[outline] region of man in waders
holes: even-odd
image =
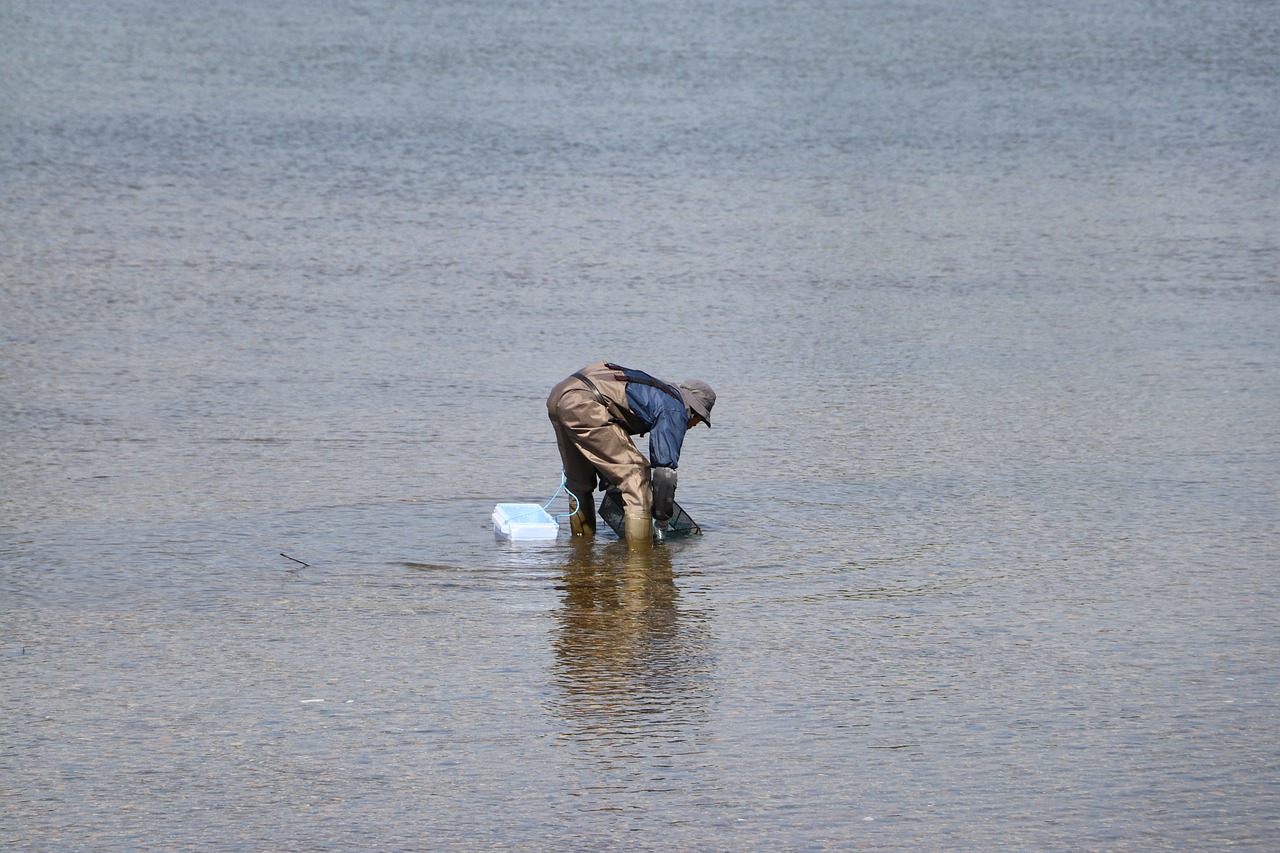
[[[555,386],[547,400],[548,413],[554,428],[568,488],[577,503],[577,512],[570,518],[573,536],[593,536],[596,528],[596,513],[592,498],[597,482],[620,489],[625,509],[624,522],[627,545],[634,547],[652,547],[654,518],[663,526],[673,514],[678,462],[685,433],[699,422],[711,427],[710,414],[717,397],[709,385],[696,379],[670,384],[640,371],[601,361],[583,368]],[[629,436],[650,434],[647,462]]]

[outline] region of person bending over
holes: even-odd
[[[617,487],[624,502],[625,534],[629,547],[648,547],[653,542],[653,519],[663,527],[673,514],[678,464],[685,433],[699,422],[711,426],[710,414],[717,395],[707,383],[696,379],[671,384],[641,371],[606,362],[594,362],[554,386],[547,400],[548,414],[553,426],[568,488],[578,505],[570,523],[573,536],[593,536],[597,525],[592,497],[598,481],[603,488]],[[649,460],[645,460],[630,436],[649,434]]]

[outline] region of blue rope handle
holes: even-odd
[[[551,498],[543,507],[544,512],[559,495],[561,491],[565,491],[567,496],[573,499],[574,508],[572,512],[559,514],[552,516],[558,521],[562,518],[570,518],[578,514],[580,510],[580,500],[572,493],[567,491],[566,487],[567,483],[567,476],[562,470],[562,478],[558,488]]]
[[[565,491],[568,496],[573,499],[574,504],[574,508],[572,512],[554,515],[553,517],[557,522],[562,518],[569,518],[577,515],[580,510],[580,502],[576,496],[566,490],[567,481],[567,477],[562,470],[562,476],[560,484],[556,491],[548,501],[540,507],[541,511],[545,512],[550,505],[554,502],[559,495],[561,491]],[[509,522],[530,515],[534,514],[535,511],[530,511],[507,519]]]

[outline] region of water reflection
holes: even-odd
[[[647,553],[638,553],[617,542],[602,546],[575,542],[558,586],[563,596],[556,614],[557,632],[554,645],[558,711],[568,724],[568,734],[608,753],[614,747],[624,749],[657,734],[668,744],[683,742],[706,716],[711,667],[705,612],[683,606],[672,563],[673,548],[660,546]]]

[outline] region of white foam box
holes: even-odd
[[[559,531],[559,524],[538,504],[501,503],[496,505],[492,516],[495,534],[514,540],[539,540],[556,538]]]

